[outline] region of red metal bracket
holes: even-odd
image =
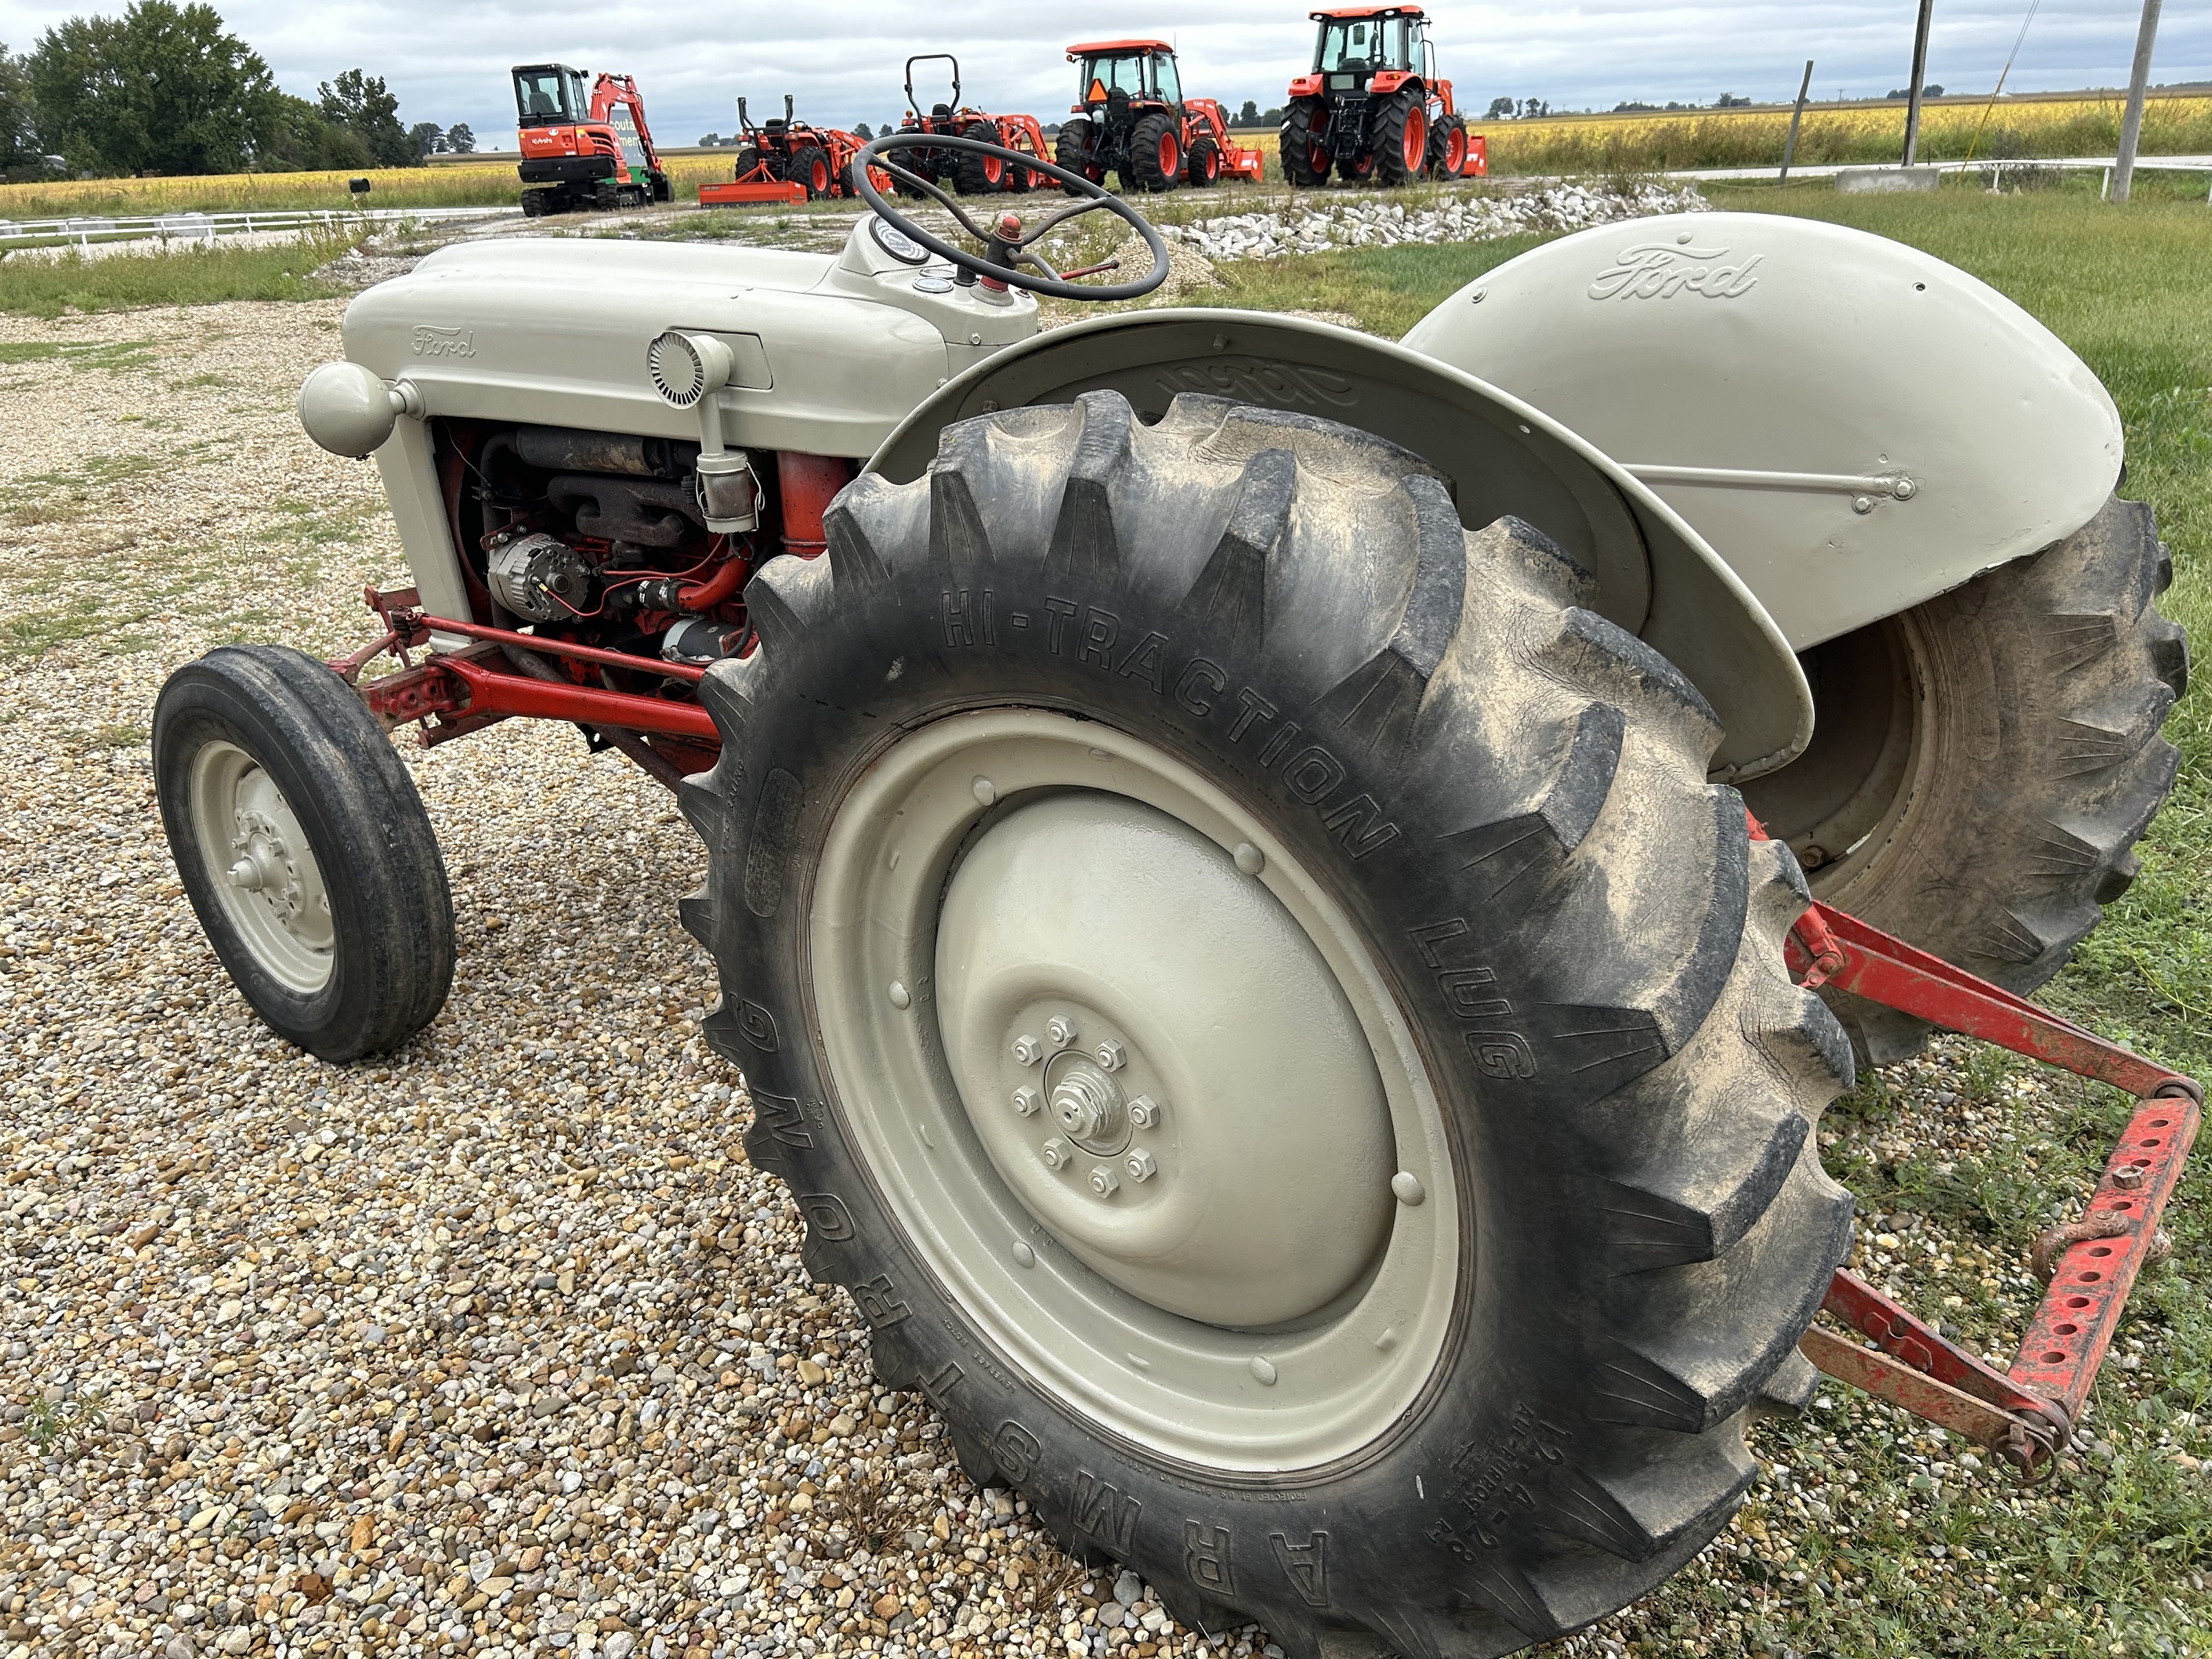
[[[364,701],[378,717],[392,726],[434,716],[473,726],[510,716],[537,717],[718,744],[720,738],[710,716],[701,705],[532,678],[491,666],[487,661],[447,653],[359,688]]]
[[[1870,1351],[1814,1328],[1800,1346],[1820,1369],[1993,1448],[2033,1480],[2048,1473],[2086,1401],[2139,1273],[2170,1249],[2158,1226],[2202,1121],[2203,1085],[1817,900],[1792,929],[1784,951],[1791,970],[1806,989],[1825,984],[2124,1090],[2142,1100],[2081,1221],[2051,1231],[2038,1242],[2035,1261],[2051,1285],[2008,1374],[1996,1372],[1846,1271],[1834,1275],[1824,1309],[1878,1346]],[[1754,817],[1753,838],[1767,838]]]

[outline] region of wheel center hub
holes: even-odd
[[[1053,1088],[1049,1105],[1051,1115],[1063,1133],[1087,1152],[1105,1157],[1117,1153],[1127,1139],[1127,1115],[1121,1093],[1111,1077],[1088,1061],[1079,1059],[1066,1066]]]

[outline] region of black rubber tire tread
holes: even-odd
[[[1089,120],[1079,118],[1063,123],[1054,140],[1054,161],[1061,167],[1097,182],[1103,177],[1097,161],[1093,148],[1094,127]],[[1072,186],[1061,185],[1063,194],[1079,198],[1083,193]]]
[[[1117,392],[950,426],[927,477],[903,486],[865,475],[830,509],[826,556],[771,560],[747,586],[760,649],[712,669],[701,690],[726,740],[720,762],[679,793],[709,859],[684,923],[716,957],[722,994],[706,1036],[745,1073],[755,1109],[748,1153],[804,1194],[809,1271],[855,1290],[879,1377],[933,1400],[973,1480],[1018,1487],[1072,1551],[1128,1562],[1189,1622],[1261,1621],[1297,1659],[1334,1651],[1492,1656],[1580,1626],[1642,1595],[1690,1559],[1731,1514],[1753,1476],[1744,1425],[1801,1390],[1793,1352],[1849,1243],[1850,1201],[1820,1170],[1813,1125],[1850,1075],[1849,1048],[1827,1011],[1787,980],[1781,941],[1808,896],[1786,847],[1747,841],[1740,796],[1705,781],[1717,725],[1689,682],[1648,647],[1583,608],[1593,582],[1536,531],[1510,518],[1465,532],[1438,479],[1413,454],[1333,422],[1186,394],[1146,428]],[[999,1357],[934,1279],[864,1173],[818,1048],[805,963],[815,862],[844,791],[895,736],[961,707],[1055,705],[1127,730],[1194,764],[1261,815],[1356,917],[1432,1065],[1477,1242],[1461,1278],[1451,1336],[1425,1397],[1358,1456],[1292,1475],[1233,1475],[1164,1462],[1065,1410]],[[1255,696],[1307,747],[1231,731]]]
[[[326,1060],[343,1062],[397,1048],[435,1018],[449,992],[456,958],[451,890],[434,830],[413,781],[386,734],[355,692],[319,661],[289,647],[224,646],[173,672],[157,698],[152,732],[153,770],[165,830],[186,894],[219,957],[250,1006],[280,1036]],[[319,992],[304,998],[270,977],[233,931],[213,887],[217,876],[197,846],[189,801],[191,759],[211,739],[228,740],[252,755],[271,776],[300,823],[326,881],[334,925],[333,973]]]
[[[1123,186],[1154,194],[1174,191],[1182,179],[1183,157],[1180,127],[1172,113],[1158,110],[1139,118],[1129,129],[1127,168]],[[1173,134],[1177,146],[1177,165],[1173,170],[1163,169],[1158,155],[1161,141]]]
[[[806,189],[810,201],[836,194],[836,173],[831,166],[828,152],[818,145],[806,145],[797,149],[791,156],[786,179],[800,184]],[[817,190],[815,175],[817,164],[827,176],[828,183]]]
[[[995,185],[989,180],[984,169],[990,159],[971,151],[960,151],[951,155],[957,188],[962,195],[988,195],[1005,192],[1012,169],[1002,163],[1001,180]],[[960,136],[997,146],[1001,137],[994,123],[979,120],[969,123]]]
[[[1326,184],[1330,169],[1327,162],[1317,170],[1310,165],[1312,134],[1326,122],[1326,107],[1319,99],[1294,99],[1287,108],[1280,131],[1279,155],[1285,179],[1296,188],[1317,188]]]
[[[1908,612],[1929,664],[1921,742],[1938,745],[1923,775],[1929,782],[1877,856],[1840,881],[1814,872],[1814,892],[1828,902],[2018,994],[2049,981],[2132,879],[2137,866],[2131,850],[2172,789],[2180,757],[2160,729],[2186,685],[2188,655],[2184,631],[2153,604],[2171,580],[2171,562],[2148,505],[2114,497],[2080,531],[2037,556],[2000,567]],[[1932,1028],[1896,1011],[1830,993],[1863,1060],[1888,1064],[1917,1052]],[[1755,811],[1760,796],[1756,781],[1745,792]]]
[[[1388,187],[1410,183],[1418,177],[1422,167],[1408,167],[1404,164],[1403,151],[1407,125],[1425,109],[1419,94],[1409,88],[1389,95],[1376,115],[1370,136],[1373,173],[1378,183]],[[1426,166],[1427,147],[1424,141],[1422,166]]]

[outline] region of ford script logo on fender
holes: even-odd
[[[1764,256],[1756,254],[1739,263],[1730,263],[1727,248],[1702,249],[1680,243],[1635,245],[1624,251],[1613,265],[1601,271],[1586,291],[1592,300],[1669,298],[1684,292],[1711,299],[1735,298],[1748,291],[1759,281],[1755,271]]]
[[[414,356],[471,357],[477,355],[471,331],[457,327],[440,327],[429,325],[416,325],[411,331],[411,346]]]

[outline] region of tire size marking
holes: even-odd
[[[1135,1528],[1142,1507],[1140,1500],[1125,1496],[1114,1486],[1099,1481],[1091,1472],[1077,1470],[1073,1523],[1077,1528],[1101,1540],[1126,1559],[1133,1544]]]
[[[1286,1533],[1272,1533],[1269,1541],[1277,1560],[1290,1583],[1309,1607],[1325,1609],[1330,1606],[1328,1576],[1327,1548],[1329,1536],[1327,1531],[1312,1532],[1303,1544],[1293,1544]]]
[[[1450,1487],[1444,1500],[1465,1510],[1465,1523],[1475,1540],[1488,1550],[1498,1547],[1498,1531],[1510,1523],[1514,1506],[1533,1512],[1540,1507],[1528,1477],[1541,1477],[1547,1466],[1563,1463],[1566,1455],[1559,1443],[1571,1437],[1567,1431],[1541,1417],[1534,1408],[1525,1404],[1515,1407],[1507,1434],[1500,1443],[1471,1440],[1453,1456],[1452,1468],[1462,1472],[1479,1463],[1473,1474]],[[1447,1519],[1429,1531],[1429,1538],[1464,1558],[1469,1554],[1466,1540]]]
[[[1501,1080],[1524,1080],[1534,1077],[1537,1066],[1530,1043],[1520,1031],[1500,1024],[1515,1012],[1511,1000],[1494,994],[1498,977],[1490,967],[1463,962],[1463,952],[1452,943],[1469,936],[1472,930],[1462,918],[1452,918],[1410,929],[1410,936],[1433,971],[1451,1017],[1468,1024],[1462,1035],[1469,1054],[1482,1076]]]
[[[1401,832],[1373,795],[1346,784],[1349,769],[1297,721],[1277,723],[1279,706],[1249,685],[1237,690],[1232,703],[1224,699],[1232,682],[1222,666],[1202,656],[1192,656],[1170,675],[1176,653],[1169,635],[1151,629],[1129,646],[1121,644],[1121,618],[1114,611],[1048,594],[1043,600],[1045,650],[1114,677],[1139,679],[1165,697],[1198,720],[1211,720],[1218,711],[1229,722],[1227,741],[1234,745],[1256,735],[1258,767],[1279,771],[1285,792],[1295,801],[1317,811],[1323,827],[1355,862],[1401,839]],[[947,648],[998,646],[995,591],[948,587],[940,591],[940,619]],[[1009,617],[1014,630],[1030,631],[1032,613],[1017,610]]]

